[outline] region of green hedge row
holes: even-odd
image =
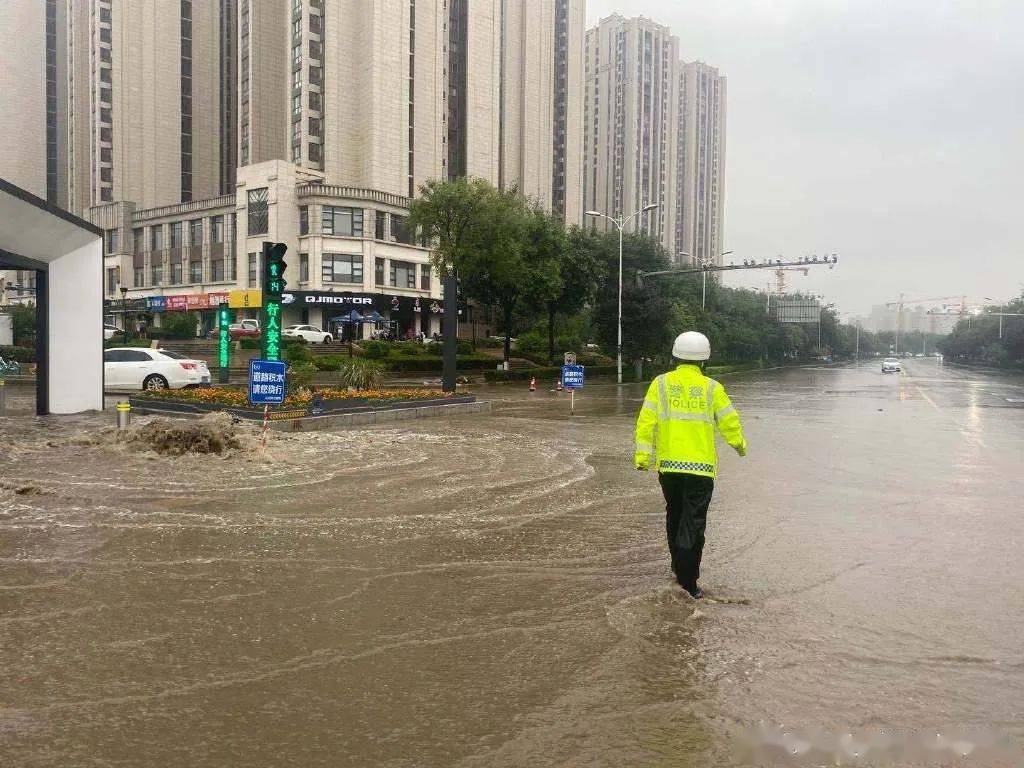
[[[485,380],[489,382],[518,381],[526,381],[535,376],[541,384],[553,383],[561,377],[561,366],[558,367],[541,367],[526,369],[515,369],[508,371],[487,370],[484,374]],[[616,367],[613,365],[585,366],[585,374],[587,378],[612,375],[616,375]],[[632,378],[632,369],[624,370],[624,378]]]
[[[392,357],[386,358],[382,361],[390,372],[440,372],[442,368],[442,358],[438,356],[422,357]],[[496,359],[480,356],[459,355],[457,359],[457,369],[464,371],[475,371],[493,369],[497,364]]]
[[[35,349],[21,346],[6,346],[0,346],[0,355],[5,361],[10,362],[15,361],[21,363],[32,363],[36,362]]]

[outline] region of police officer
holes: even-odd
[[[697,583],[705,536],[706,516],[712,497],[717,467],[715,429],[741,457],[746,455],[747,446],[739,416],[724,389],[718,382],[704,375],[703,364],[710,356],[710,342],[704,334],[690,331],[680,334],[674,342],[672,354],[680,363],[676,369],[655,378],[648,390],[637,420],[635,444],[635,469],[642,470],[657,469],[666,504],[666,530],[673,571],[679,584],[695,599],[704,596]]]

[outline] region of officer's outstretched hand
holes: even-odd
[[[736,452],[741,457],[745,457],[747,454],[747,444],[745,440],[741,446],[735,448]]]
[[[637,471],[648,471],[650,466],[646,463],[638,463],[634,466]]]

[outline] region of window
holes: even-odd
[[[203,278],[202,261],[200,260],[190,261],[189,272],[189,281],[192,283],[201,283]]]
[[[385,259],[378,256],[375,260],[375,284],[382,287],[385,283]]]
[[[324,206],[322,216],[322,234],[358,237],[362,237],[363,231],[363,210],[356,208]]]
[[[102,187],[101,190],[101,202],[112,202],[112,189],[109,187]]]
[[[427,264],[423,264],[420,269],[421,277],[421,281],[420,286],[422,290],[430,290],[431,284],[431,267]]]
[[[111,29],[107,27],[100,27],[100,38],[101,42],[111,43]]]
[[[248,255],[248,286],[252,288],[259,286],[259,281],[260,253],[250,252]]]
[[[308,253],[300,253],[299,258],[299,278],[300,282],[309,282],[309,257]]]
[[[322,42],[314,40],[310,40],[309,47],[309,54],[311,58],[316,59],[322,59]]]
[[[309,106],[311,110],[317,111],[321,111],[321,95],[319,92],[311,91],[309,94]]]
[[[385,225],[387,214],[382,211],[375,211],[375,239],[383,241],[385,238]]]
[[[161,251],[163,248],[163,227],[158,225],[150,228],[150,251]]]
[[[163,263],[157,263],[152,265],[152,286],[160,286],[163,282]]]
[[[300,39],[302,31],[302,24],[301,17],[293,19],[293,39]]]
[[[345,283],[356,283],[361,284],[363,280],[363,267],[362,256],[333,254],[325,253],[323,257],[322,268],[322,279],[324,283],[332,282]]]
[[[313,137],[317,137],[321,136],[321,121],[319,118],[311,117],[309,119],[309,135]]]
[[[111,71],[109,68],[101,68],[100,73],[100,82],[109,84],[112,82]]]
[[[143,228],[133,229],[133,252],[136,254],[141,254],[144,250],[144,232]]]
[[[211,218],[211,243],[217,244],[224,242],[224,216],[215,216]]]
[[[105,103],[112,104],[112,90],[110,86],[100,86],[100,100]]]
[[[302,62],[302,47],[300,42],[293,47],[293,66],[296,68],[301,68]]]
[[[308,206],[300,206],[299,210],[300,226],[300,234],[304,235],[309,233],[309,227]]]
[[[134,267],[133,283],[134,287],[140,287],[144,286],[144,269],[141,267]]]
[[[170,283],[173,285],[180,285],[183,281],[183,264],[179,261],[171,264],[171,278]]]
[[[248,190],[248,236],[264,234],[268,233],[268,206],[269,194],[268,187]]]
[[[310,161],[315,163],[319,163],[321,159],[321,147],[318,143],[309,142],[309,155]]]
[[[107,253],[116,253],[118,250],[118,229],[107,230],[106,236],[107,248]]]
[[[405,217],[400,216],[395,214],[391,214],[391,241],[407,244],[413,244],[411,234],[407,229],[405,222]]]
[[[111,124],[112,122],[112,111],[111,107],[105,106],[101,106],[101,113],[100,120],[102,123]]]
[[[169,227],[170,231],[170,249],[180,249],[183,245],[183,222],[172,222]]]
[[[312,13],[310,16],[310,31],[317,34],[321,34],[322,28],[321,17]]]
[[[118,269],[116,268],[109,268],[106,270],[107,274],[107,293],[111,295],[115,294],[117,290],[118,278]]]
[[[229,278],[225,278],[225,260],[215,260],[211,262],[211,282],[219,282]]]
[[[111,12],[110,8],[100,6],[100,18],[101,22],[110,23],[111,21]]]
[[[112,58],[111,55],[111,48],[101,47],[100,50],[100,57],[101,61],[105,62],[110,63]],[[102,38],[102,29],[101,31],[101,40]],[[108,35],[109,38],[109,32]]]
[[[189,221],[189,242],[191,247],[195,248],[199,248],[202,246],[203,236],[203,219],[197,219]]]
[[[101,181],[108,183],[112,183],[112,168],[108,167],[101,167],[100,172]]]
[[[100,137],[101,141],[108,143],[112,143],[112,132],[110,127],[105,126],[100,128]]]
[[[399,261],[392,261],[390,271],[390,286],[396,287],[416,289],[416,265],[412,263]]]
[[[301,117],[301,91],[297,90],[293,95],[292,106],[293,114],[293,118]]]
[[[102,147],[100,151],[100,156],[101,162],[106,163],[112,163],[112,149],[109,147]]]
[[[314,85],[320,86],[322,81],[321,79],[322,71],[320,67],[311,65],[309,71],[309,82]]]

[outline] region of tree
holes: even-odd
[[[418,231],[432,243],[434,266],[441,277],[450,276],[468,258],[475,243],[486,236],[488,221],[484,213],[497,191],[483,179],[458,178],[452,181],[429,181],[420,187],[420,196],[411,202],[407,223],[411,230]]]
[[[591,302],[604,272],[603,266],[597,257],[597,249],[589,242],[594,235],[574,226],[568,233],[562,232],[558,249],[552,253],[557,261],[559,277],[559,292],[547,300],[548,352],[548,363],[555,364],[555,324],[557,315],[568,317],[578,313]],[[549,222],[561,229],[560,222],[549,216]]]
[[[666,358],[670,353],[672,341],[678,332],[671,321],[676,315],[675,302],[681,293],[675,279],[646,280],[643,286],[638,286],[636,280],[637,271],[654,271],[668,268],[668,258],[660,244],[644,235],[631,234],[624,237],[623,248],[622,344],[624,357],[634,361],[646,358]],[[589,234],[588,245],[606,278],[597,289],[594,305],[595,322],[602,345],[607,349],[615,349],[617,341],[618,303],[618,234]]]

